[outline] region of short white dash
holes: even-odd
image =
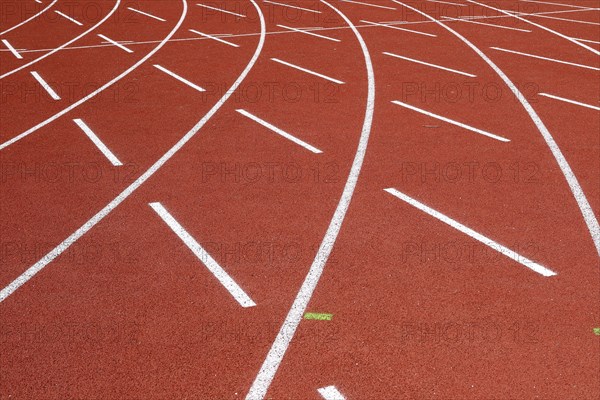
[[[317,10],[296,6],[292,5],[268,0],[263,0],[264,3],[267,3],[284,7],[296,9],[309,12],[314,13],[320,14],[322,12]]]
[[[480,242],[534,271],[546,277],[554,276],[556,273],[502,245],[471,229],[451,218],[435,210],[399,191],[393,188],[383,189],[390,194],[402,200],[424,212],[437,219]]]
[[[83,24],[75,19],[57,10],[55,10],[55,13],[72,22],[76,24],[76,25],[83,26]]]
[[[88,137],[111,163],[114,166],[122,166],[122,163],[120,161],[89,127],[85,122],[80,119],[74,119],[73,121],[77,124]]]
[[[412,110],[423,114],[466,129],[485,136],[504,142],[510,142],[510,140],[508,139],[482,130],[459,122],[427,111],[413,106],[399,101],[391,101],[395,104]]]
[[[319,394],[326,400],[346,400],[344,396],[339,392],[335,386],[329,386],[318,389]]]
[[[241,306],[245,308],[256,306],[256,304],[219,264],[208,253],[184,228],[164,207],[161,203],[156,202],[149,205],[194,254],[207,268],[228,291]]]
[[[301,33],[312,36],[328,40],[336,42],[340,42],[340,40],[335,38],[330,37],[314,33],[308,30],[306,30],[290,27],[283,25],[278,25],[280,24],[276,25],[281,28],[290,30],[296,32]]]
[[[271,60],[279,63],[299,70],[313,75],[327,80],[337,84],[344,84],[344,82],[330,77],[316,72],[285,61],[275,58],[271,58]]]
[[[138,10],[131,7],[127,7],[129,10],[145,16],[155,19],[162,22],[166,22],[166,20],[162,18],[156,16],[149,13]]]
[[[120,48],[125,51],[129,53],[133,53],[133,51],[119,43],[101,34],[98,34],[99,37],[103,39],[109,43],[113,44],[115,46]]]
[[[35,0],[36,3],[42,4],[42,1],[40,0]]]
[[[234,47],[239,47],[239,45],[233,43],[220,38],[215,36],[204,33],[198,31],[193,29],[189,29],[189,31],[196,34],[228,45]]]
[[[265,127],[278,134],[299,145],[316,154],[322,153],[322,151],[307,143],[280,129],[269,123],[250,113],[245,110],[241,109],[237,109],[236,111],[241,114]]]
[[[19,53],[7,40],[3,39],[2,40],[3,44],[7,47],[10,52],[18,59],[22,59],[23,58]]]
[[[476,75],[445,67],[439,65],[433,64],[418,60],[406,57],[391,53],[387,52],[383,52],[383,54],[393,57],[412,62],[420,64],[447,71],[455,73],[461,75],[474,78],[476,77]]]
[[[169,70],[155,63],[154,67],[171,76],[172,77],[189,86],[200,92],[204,92],[206,90],[201,87],[180,76]]]
[[[494,47],[489,47],[492,49],[509,53],[516,54],[533,58],[540,59],[553,62],[569,65],[592,70],[600,71],[600,68],[592,66],[579,64],[565,61],[531,54],[502,48]]]
[[[439,3],[451,5],[464,7],[468,6],[466,4],[462,4],[458,3],[444,1],[438,0],[428,0],[426,1],[437,3]]]
[[[36,71],[31,71],[31,74],[38,82],[47,92],[51,97],[54,100],[58,100],[62,99],[60,97],[50,86]]]
[[[238,13],[223,9],[198,3],[197,6],[198,6],[209,9],[224,13],[237,16],[243,18],[247,17],[246,16]]]
[[[445,21],[456,21],[469,23],[486,26],[502,29],[529,33],[531,30],[522,29],[520,28],[516,28],[500,25],[475,21],[471,19],[465,18],[453,18],[445,16],[442,16],[444,22]]]
[[[540,96],[544,96],[550,98],[568,103],[600,111],[600,107],[584,103],[569,99],[549,94],[545,93],[539,93]]]
[[[396,8],[392,7],[374,4],[368,3],[352,0],[340,0],[344,2],[356,4],[368,6],[378,8],[392,10],[396,10]]]
[[[361,22],[372,25],[377,26],[384,27],[397,30],[402,31],[413,33],[425,36],[433,37],[437,37],[437,35],[432,34],[413,30],[404,28],[401,28],[396,26],[373,22],[365,20],[361,20]]]

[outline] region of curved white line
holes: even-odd
[[[443,23],[434,19],[429,15],[397,0],[392,1],[416,12],[433,21],[454,35],[474,51],[491,67],[510,89],[520,102],[525,109],[545,140],[566,179],[572,193],[579,207],[592,238],[598,254],[600,255],[600,226],[588,201],[577,179],[565,157],[549,131],[541,119],[522,93],[501,69],[478,48],[467,39]]]
[[[3,79],[46,58],[47,57],[57,52],[83,37],[104,23],[117,9],[121,1],[122,0],[116,0],[115,6],[113,8],[105,17],[92,27],[86,31],[74,38],[60,46],[45,54],[19,67],[0,76],[0,79]]]
[[[491,9],[517,19],[524,22],[537,27],[551,33],[556,35],[573,43],[583,48],[596,54],[596,55],[600,55],[600,51],[593,48],[577,41],[570,37],[562,34],[558,32],[544,26],[531,21],[527,19],[521,17],[517,14],[501,9],[497,8],[481,3],[477,2],[473,0],[465,0],[471,3],[487,8]]]
[[[36,263],[29,268],[11,283],[0,291],[0,302],[2,302],[24,284],[28,281],[97,224],[101,221],[151,177],[184,146],[187,142],[191,140],[206,123],[222,106],[237,89],[254,65],[262,51],[266,35],[266,28],[264,16],[254,0],[250,0],[258,12],[261,23],[261,34],[259,43],[253,56],[248,64],[241,74],[231,87],[200,121],[146,171],[115,198],[78,229]],[[187,13],[187,0],[182,0],[184,5],[183,12],[175,30],[181,26]]]
[[[12,27],[1,32],[0,31],[0,36],[13,30],[27,23],[36,18],[51,8],[58,0],[54,0],[45,8],[36,14],[25,20]]]
[[[351,169],[340,200],[322,242],[305,279],[256,377],[247,395],[245,400],[263,400],[293,337],[316,287],[332,250],[344,220],[355,189],[365,156],[370,135],[375,104],[375,79],[370,54],[366,45],[360,33],[354,24],[339,10],[324,0],[320,1],[328,6],[344,19],[355,35],[361,47],[365,60],[368,82],[368,94],[364,121],[359,143]]]

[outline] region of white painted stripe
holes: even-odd
[[[200,92],[205,92],[205,89],[176,74],[173,72],[157,64],[154,64],[154,67],[169,75],[174,78],[187,85]]]
[[[166,20],[160,17],[158,17],[149,13],[136,9],[131,7],[127,7],[129,10],[137,13],[154,19],[162,22],[166,22]]]
[[[327,80],[337,84],[344,84],[344,82],[330,77],[316,72],[299,66],[288,62],[283,61],[277,58],[271,58],[271,60],[290,67],[313,75]]]
[[[563,18],[545,15],[533,15],[533,17],[550,19],[562,21],[584,24],[589,25],[600,26],[600,23],[587,21],[578,20]]]
[[[526,2],[535,3],[552,5],[557,6],[561,6],[573,8],[579,8],[584,9],[588,7],[575,5],[559,3],[551,2],[540,1],[534,0],[522,0],[520,1]]]
[[[98,34],[99,37],[103,39],[117,47],[129,53],[133,53],[133,51],[121,44],[109,38],[104,35],[100,34]]]
[[[326,386],[328,387],[319,388],[318,391],[321,396],[326,400],[346,400],[344,396],[339,392],[335,386]]]
[[[35,0],[36,3],[42,4],[42,1],[40,0]]]
[[[321,11],[306,8],[278,2],[274,1],[267,0],[263,0],[264,3],[268,3],[270,4],[277,5],[290,8],[297,9],[313,13],[321,14]]]
[[[442,121],[455,125],[476,133],[498,140],[504,142],[510,142],[510,140],[508,139],[488,132],[462,123],[427,111],[408,104],[404,103],[400,101],[392,101],[392,103],[412,110]]]
[[[340,40],[335,38],[330,37],[314,33],[310,31],[286,26],[284,25],[278,25],[280,24],[276,25],[281,28],[290,30],[296,32],[302,33],[308,35],[336,42],[340,42]]]
[[[256,50],[246,67],[229,89],[201,120],[147,170],[101,210],[47,254],[0,291],[0,302],[3,301],[31,279],[84,235],[100,222],[150,178],[180,150],[185,144],[189,142],[223,105],[239,87],[255,64],[263,49],[266,35],[266,26],[263,13],[254,0],[250,0],[257,12],[260,20],[261,34]],[[179,28],[187,15],[187,0],[182,0],[183,10],[180,19],[167,38],[171,37]]]
[[[343,192],[332,218],[308,273],[258,373],[247,395],[246,400],[263,400],[268,390],[300,323],[319,281],[341,228],[354,193],[364,160],[371,131],[375,102],[375,79],[370,55],[366,44],[357,28],[345,14],[324,0],[320,1],[336,12],[348,25],[356,37],[361,47],[364,57],[367,74],[367,85],[368,89],[364,121],[358,146]]]
[[[83,120],[79,119],[75,119],[73,120],[88,137],[111,163],[114,166],[122,166],[122,163],[99,138]]]
[[[55,10],[55,13],[72,22],[76,24],[76,25],[83,26],[83,24],[75,19],[57,10]]]
[[[383,52],[384,55],[386,55],[400,59],[420,64],[447,71],[455,73],[461,75],[474,78],[476,77],[476,75],[449,68],[434,64],[433,64],[418,60],[402,56],[392,53],[387,52]]]
[[[6,39],[2,39],[3,44],[4,44],[11,53],[18,59],[23,59],[23,58],[19,53]]]
[[[577,41],[583,42],[596,44],[600,44],[600,41],[589,40],[587,39],[575,38],[573,37],[571,38]]]
[[[217,11],[228,14],[233,15],[244,18],[247,16],[241,14],[230,11],[223,9],[198,3],[196,5],[201,7]]]
[[[457,3],[444,1],[438,0],[428,0],[426,1],[432,2],[445,4],[457,6],[466,7],[466,5],[465,4],[461,4]]]
[[[413,30],[385,24],[373,22],[365,20],[361,20],[360,22],[366,23],[371,25],[384,27],[397,30],[402,31],[418,34],[431,37],[437,37],[437,35],[432,34]]]
[[[391,0],[422,15],[436,23],[454,35],[469,47],[483,59],[496,73],[505,83],[513,93],[529,115],[547,144],[562,172],[568,184],[582,214],[587,226],[598,254],[600,255],[600,226],[578,180],[555,140],[539,116],[523,94],[518,88],[498,66],[478,48],[467,39],[443,23],[426,14],[415,8],[402,3],[397,0]],[[466,0],[472,2],[472,0]]]
[[[256,306],[256,304],[222,267],[215,260],[185,229],[164,207],[161,203],[156,202],[148,204],[161,218],[169,227],[185,244],[227,290],[242,307],[246,308]]]
[[[228,45],[234,47],[239,47],[239,45],[235,44],[217,37],[204,33],[198,31],[193,29],[189,29],[189,31],[198,35],[217,41]]]
[[[352,0],[340,0],[347,3],[351,3],[356,4],[368,6],[378,8],[392,10],[396,10],[396,8],[385,6],[368,3]]]
[[[237,109],[236,111],[241,114],[254,121],[278,134],[299,145],[316,154],[322,153],[322,151],[311,145],[301,140],[269,123],[250,113],[245,110],[241,109]]]
[[[451,218],[435,210],[399,191],[393,188],[383,189],[389,193],[452,227],[465,234],[484,244],[530,269],[546,277],[554,276],[556,273],[537,263],[500,244],[489,238],[471,229]]]
[[[31,71],[30,73],[47,92],[51,97],[54,100],[58,100],[62,99],[60,97],[50,86],[36,71]]]
[[[545,93],[539,93],[539,95],[543,96],[557,100],[588,108],[600,111],[600,107],[584,103],[569,99],[549,94]]]
[[[545,57],[528,53],[521,52],[497,47],[489,47],[492,49],[499,51],[520,55],[533,58],[554,62],[573,66],[593,70],[600,71],[600,68],[592,66],[579,64],[561,60]]]
[[[45,12],[53,6],[58,0],[53,0],[49,5],[39,12],[33,15],[27,19],[1,32],[0,31],[0,36],[9,32],[31,21],[39,16]],[[36,2],[41,3],[41,0]]]
[[[526,32],[530,33],[531,31],[532,30],[528,30],[517,28],[494,24],[476,21],[462,17],[457,18],[453,18],[445,16],[441,16],[444,20],[457,21],[469,23],[486,26],[502,29],[509,30],[524,32]]]

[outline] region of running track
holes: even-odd
[[[113,0],[101,1],[3,0],[0,9],[0,266],[0,398],[164,399],[599,399],[600,391],[600,237],[600,3],[588,0],[483,2],[468,0],[404,2],[400,0],[229,0]]]

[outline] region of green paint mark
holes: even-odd
[[[321,313],[305,313],[304,315],[304,319],[315,320],[325,320],[329,321],[333,319],[333,314]]]
[[[600,336],[600,328],[593,328],[594,334],[598,336]]]

